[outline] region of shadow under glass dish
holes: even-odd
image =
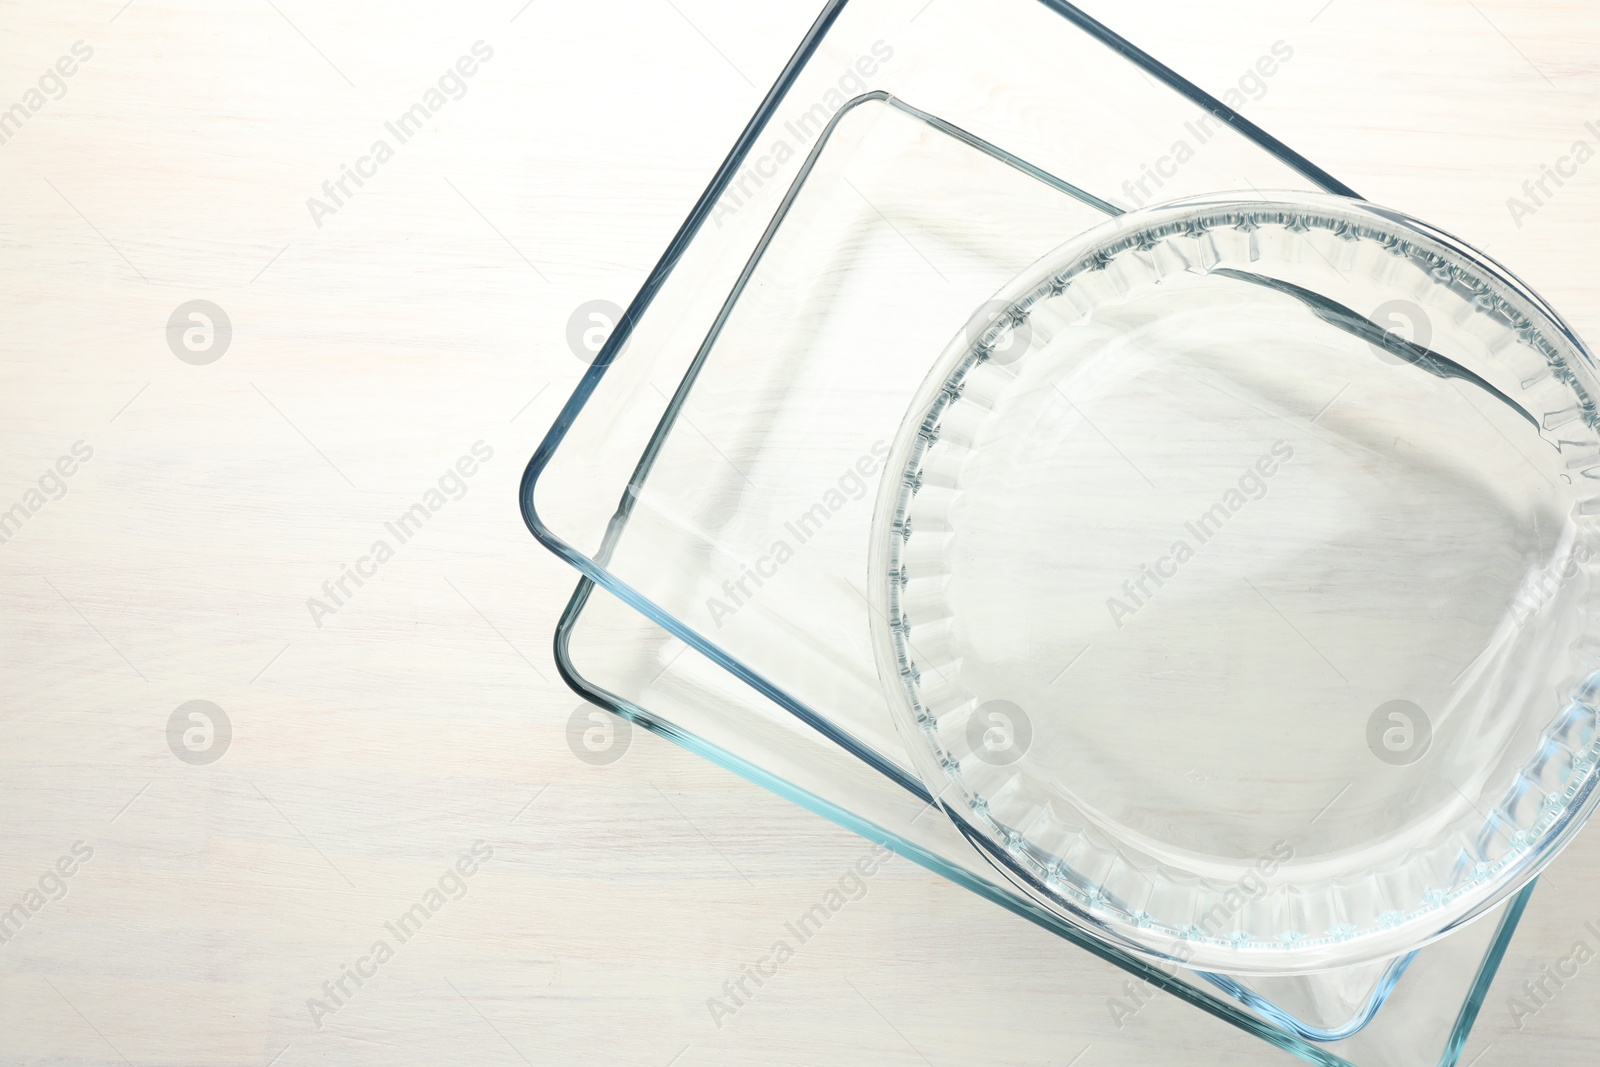
[[[1564,843],[1594,803],[1594,520],[1600,509],[1593,367],[1572,334],[1512,277],[1444,234],[1357,201],[1299,194],[1268,200],[1206,198],[1125,214],[1066,244],[986,306],[944,354],[911,405],[888,463],[873,530],[874,639],[882,679],[920,773],[961,829],[1032,897],[1138,951],[1232,974],[1305,972],[1399,956],[1477,915],[1525,883]]]

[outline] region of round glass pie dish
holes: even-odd
[[[1566,842],[1595,804],[1600,631],[1594,624],[1600,484],[1596,369],[1580,342],[1537,296],[1479,253],[1416,220],[1363,203],[1324,195],[1226,196],[1183,201],[1122,215],[1060,247],[986,305],[939,359],[912,403],[891,451],[875,512],[870,580],[879,671],[917,769],[956,825],[1019,887],[1058,913],[1148,956],[1235,974],[1301,973],[1393,958],[1478,915],[1526,883]]]

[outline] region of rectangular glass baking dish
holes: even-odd
[[[864,544],[867,506],[851,508],[926,361],[986,296],[1038,255],[1122,206],[1221,188],[1350,189],[1065,4],[929,5],[858,0],[829,6],[534,457],[524,489],[525,510],[539,538],[594,580],[786,711],[770,729],[846,742],[915,803],[918,784],[899,752],[861,633],[839,620],[865,617],[865,600],[847,579]],[[1362,1003],[1381,1004],[1394,974],[1368,976]],[[1318,1025],[1288,1017],[1288,1029],[1316,1034]],[[776,562],[779,542],[807,550]]]

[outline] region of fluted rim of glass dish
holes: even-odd
[[[913,398],[892,447],[876,502],[869,552],[872,640],[884,691],[914,767],[945,813],[999,872],[1043,906],[1140,955],[1195,968],[1241,974],[1305,973],[1390,959],[1421,947],[1480,916],[1533,880],[1570,840],[1600,802],[1600,733],[1574,759],[1573,771],[1558,791],[1566,801],[1554,812],[1542,806],[1532,836],[1519,833],[1498,863],[1479,862],[1454,890],[1425,894],[1423,907],[1407,913],[1386,912],[1376,925],[1358,930],[1346,923],[1314,938],[1242,941],[1207,934],[1191,921],[1175,924],[1117,906],[1093,881],[1030,849],[1026,838],[988,816],[986,802],[940,765],[948,759],[933,733],[938,727],[918,706],[916,657],[910,650],[899,595],[904,579],[898,548],[912,535],[903,522],[920,484],[921,457],[937,436],[941,413],[959,398],[962,378],[1000,346],[1035,303],[1062,295],[1075,278],[1099,271],[1114,255],[1175,234],[1199,238],[1209,225],[1306,225],[1355,239],[1376,239],[1394,254],[1423,259],[1472,291],[1478,312],[1502,316],[1580,399],[1581,417],[1593,431],[1600,427],[1593,398],[1600,396],[1600,377],[1586,347],[1543,299],[1501,265],[1436,226],[1367,202],[1325,193],[1208,193],[1119,215],[1067,241],[1013,281],[985,308],[1004,307],[986,323],[972,324],[945,349]],[[1541,750],[1578,705],[1594,710],[1600,689],[1593,674],[1552,717]],[[1523,771],[1493,809],[1483,828],[1492,829],[1510,804],[1528,775]]]

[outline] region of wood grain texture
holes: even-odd
[[[93,452],[1,546],[0,911],[38,891],[39,906],[0,949],[0,1064],[416,1064],[1277,1063],[1283,1055],[1162,997],[1119,1030],[1106,1011],[1123,978],[903,861],[893,862],[734,1017],[715,1025],[705,1006],[869,849],[862,840],[639,731],[618,763],[593,768],[568,750],[567,721],[578,702],[555,677],[548,641],[575,576],[528,537],[514,505],[521,468],[584,367],[565,346],[568,315],[587,299],[628,300],[815,14],[815,2],[604,0],[595,3],[313,4],[298,0],[39,2],[0,3],[0,110],[12,106],[80,40],[93,52],[0,148],[0,376],[0,512],[22,501],[80,440]],[[1248,114],[1372,198],[1424,216],[1502,258],[1591,338],[1600,337],[1600,160],[1587,165],[1520,226],[1505,203],[1600,120],[1600,13],[1580,0],[1347,0],[1162,2],[1084,6],[1208,88],[1221,92],[1276,39],[1296,53]],[[1593,1058],[1600,961],[1584,967],[1533,1019],[1513,1019],[1506,998],[1591,933],[1600,848],[1579,843],[1543,889],[1466,1054],[1482,1067]],[[479,40],[493,50],[450,102],[330,214],[315,220],[306,205]],[[480,441],[491,453],[434,516],[322,619],[306,608]],[[218,303],[233,324],[228,351],[205,367],[175,359],[165,333],[172,310],[195,298]],[[190,766],[168,749],[168,717],[196,698],[224,708],[233,732],[223,759]],[[433,890],[450,898],[405,942],[387,928]],[[358,986],[343,976],[382,939],[394,951]],[[338,1010],[316,1021],[307,1003],[344,979]],[[67,876],[50,874],[78,841],[93,853]],[[474,874],[451,873],[478,841]]]

